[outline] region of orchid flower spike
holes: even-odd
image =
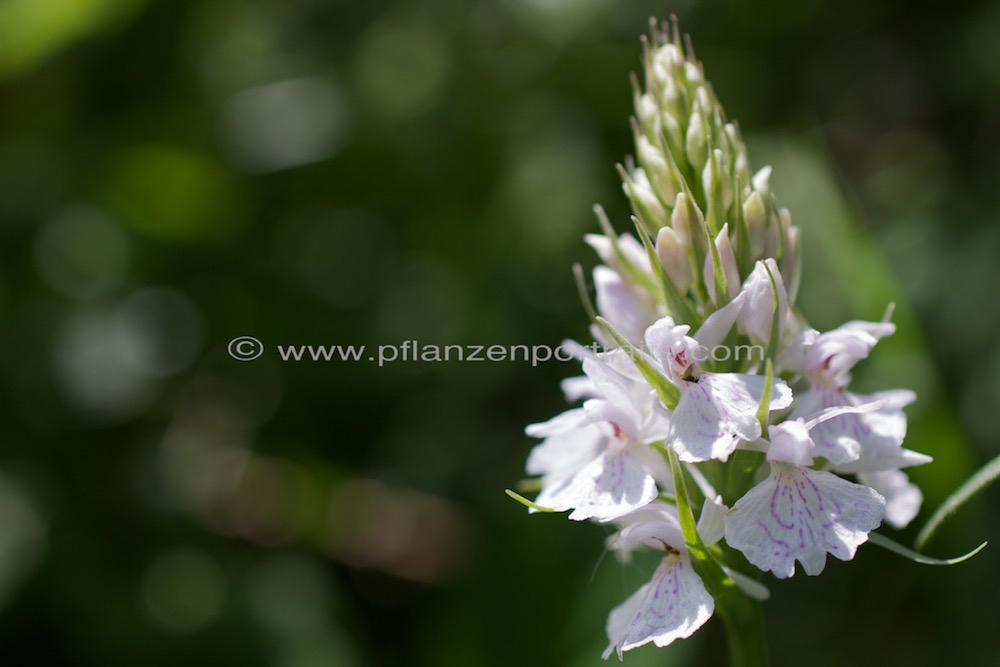
[[[568,519],[616,526],[606,545],[625,562],[639,548],[659,553],[649,580],[609,614],[605,658],[651,643],[662,647],[687,637],[709,622],[715,611],[760,614],[750,600],[768,597],[761,576],[791,577],[799,566],[810,576],[822,573],[828,555],[849,561],[882,523],[903,527],[918,513],[923,496],[901,469],[930,462],[931,458],[903,447],[907,426],[906,408],[917,397],[905,388],[864,395],[851,390],[851,370],[896,328],[889,322],[852,321],[825,333],[810,328],[794,304],[801,275],[798,232],[788,211],[778,206],[767,166],[753,173],[737,124],[729,122],[699,63],[675,26],[654,25],[644,48],[644,73],[635,79],[634,155],[618,166],[632,213],[628,234],[619,233],[601,207],[595,207],[602,233],[585,236],[600,260],[593,272],[593,300],[580,267],[574,269],[595,339],[606,347],[600,353],[572,344],[584,374],[563,381],[564,395],[577,406],[525,430],[542,441],[532,449],[525,468],[541,489],[533,502],[511,493],[532,511],[568,512]]]

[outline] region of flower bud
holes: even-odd
[[[743,204],[743,212],[750,238],[751,250],[752,257],[757,258],[762,256],[764,248],[764,237],[767,220],[767,212],[764,200],[756,189],[746,199]]]
[[[750,180],[745,146],[739,134],[738,128],[732,123],[727,123],[724,127],[726,138],[727,136],[729,152],[732,158],[732,171],[738,182],[745,183]]]
[[[645,171],[654,191],[664,201],[673,201],[678,191],[677,185],[673,182],[673,178],[664,155],[662,151],[644,136],[638,136],[637,143],[638,159]]]
[[[717,121],[720,117],[718,106],[713,100],[708,91],[703,85],[694,89],[695,103],[710,121]]]
[[[753,177],[752,182],[754,190],[759,192],[765,197],[770,194],[770,176],[773,169],[769,166],[765,166],[758,171]]]
[[[628,234],[622,234],[616,239],[600,234],[584,234],[584,241],[596,252],[603,262],[617,272],[624,274],[629,274],[630,270],[647,272],[651,270],[648,255],[644,247],[635,238]]]
[[[773,254],[768,257],[783,257],[787,243],[787,232],[792,228],[790,214],[787,208],[783,208],[778,211],[778,224],[771,226],[776,230],[777,242],[777,246]]]
[[[800,238],[799,228],[790,225],[786,232],[784,251],[781,264],[781,271],[786,280],[789,301],[794,302],[796,298],[801,273],[800,268],[800,258],[799,254]]]
[[[679,154],[685,151],[685,138],[680,126],[677,116],[672,113],[665,111],[661,116],[664,135],[672,152]],[[664,109],[669,109],[669,106],[665,106]]]
[[[703,169],[702,178],[704,190],[709,208],[717,203],[720,207],[716,214],[716,220],[720,221],[724,219],[733,201],[733,191],[732,180],[726,169],[726,157],[721,149],[715,149]],[[716,199],[714,188],[718,186],[718,195]]]
[[[655,245],[656,253],[668,277],[681,294],[685,293],[691,284],[692,277],[686,248],[677,234],[671,227],[663,227],[658,232]]]
[[[740,291],[740,278],[734,253],[730,242],[727,222],[715,238],[715,243],[726,283],[726,288],[730,299],[734,298]],[[706,286],[713,302],[718,303],[721,301],[716,298],[713,256],[711,252],[706,257],[703,274]]]
[[[652,60],[654,76],[660,81],[664,81],[672,79],[677,68],[685,59],[676,45],[671,43],[666,43],[656,48],[653,52]]]
[[[677,237],[681,244],[687,247],[691,246],[692,240],[692,236],[693,222],[690,218],[689,204],[686,194],[682,192],[677,195],[671,217],[671,225]]]
[[[693,85],[700,85],[704,84],[704,76],[700,67],[695,63],[687,60],[684,65],[684,75],[688,82]]]
[[[636,97],[635,104],[636,116],[645,133],[649,133],[655,136],[660,133],[661,128],[660,111],[659,107],[652,94],[647,92]]]
[[[741,330],[757,343],[767,344],[773,336],[777,336],[780,342],[788,309],[788,300],[782,276],[775,261],[771,258],[758,262],[744,284],[743,289],[746,299],[738,319]],[[778,332],[772,332],[772,325],[774,317],[774,309],[775,293],[778,301]]]
[[[622,189],[632,204],[633,210],[638,217],[655,228],[661,227],[667,224],[668,218],[668,213],[654,191],[644,169],[640,167],[634,168],[629,172],[620,166],[623,182]]]
[[[697,273],[710,253],[708,246],[709,234],[704,216],[693,199],[684,193],[679,193],[676,199],[671,221],[672,227],[680,240],[688,251],[692,267],[693,280],[697,280]]]
[[[701,170],[705,165],[707,158],[705,129],[702,120],[702,116],[696,105],[695,109],[690,116],[686,138],[686,152],[688,161],[695,170]]]
[[[791,228],[791,222],[790,211],[786,208],[782,208],[778,210],[780,227],[783,233]]]
[[[764,231],[764,244],[763,257],[777,257],[782,240],[782,235],[778,224],[769,224]]]

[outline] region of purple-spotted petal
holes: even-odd
[[[725,530],[724,519],[728,511],[722,500],[722,497],[717,495],[713,498],[706,498],[697,524],[697,531],[703,543],[710,546],[723,539]]]
[[[562,380],[560,386],[567,401],[571,403],[575,402],[583,398],[591,398],[599,395],[596,387],[591,379],[585,376],[574,376]]]
[[[808,376],[834,382],[839,386],[846,386],[850,369],[860,360],[866,358],[879,339],[894,333],[896,326],[888,322],[850,321],[835,329],[817,336],[805,350],[805,371]]]
[[[525,433],[531,437],[545,438],[554,435],[569,433],[585,427],[588,419],[587,413],[581,408],[573,408],[557,415],[547,421],[528,425],[525,429]]]
[[[770,443],[768,447],[766,457],[769,462],[781,462],[788,463],[798,466],[810,466],[813,462],[813,451],[815,446],[802,419],[787,420],[779,424],[770,426],[768,430]]]
[[[861,456],[861,442],[866,436],[858,414],[846,414],[823,421],[814,426],[810,431],[810,435],[815,445],[814,455],[826,459],[837,466],[855,461]],[[789,418],[794,419],[808,418],[825,410],[851,405],[848,393],[836,387],[821,384],[800,395]]]
[[[645,344],[648,351],[670,378],[677,380],[684,374],[691,365],[698,361],[699,346],[696,340],[686,335],[690,330],[689,325],[676,325],[670,317],[664,317],[657,321],[648,328],[644,335]]]
[[[653,318],[649,308],[645,306],[636,293],[632,291],[617,272],[603,265],[594,268],[594,282],[596,294],[596,304],[598,312],[606,319],[627,339],[634,344],[642,341],[644,331]]]
[[[702,462],[710,459],[727,460],[741,440],[755,440],[762,435],[757,413],[764,392],[766,377],[756,375],[703,373],[697,381],[685,381],[681,383],[681,397],[673,416],[671,432],[666,442],[675,450],[683,462]],[[774,380],[770,409],[777,410],[788,407],[792,399],[791,391],[782,380]]]
[[[621,234],[617,240],[617,246],[628,262],[637,268],[647,273],[651,273],[651,269],[648,256],[642,244],[629,234]],[[616,270],[623,269],[612,239],[600,234],[586,234],[584,238],[585,242],[592,247],[604,263]]]
[[[853,558],[858,546],[868,540],[868,533],[880,525],[885,509],[885,499],[870,487],[852,483],[828,472],[805,469],[782,463],[774,463],[770,476],[752,489],[736,503],[726,518],[726,540],[729,545],[742,552],[749,562],[764,571],[772,571],[779,579],[794,575],[795,562],[799,561],[807,574],[816,576],[824,569],[827,552],[844,561]]]
[[[543,486],[567,480],[594,459],[606,445],[609,436],[605,435],[599,427],[590,426],[571,431],[552,434],[531,450],[526,465],[526,472],[530,475],[543,475]]]
[[[558,511],[573,510],[568,517],[573,520],[594,519],[602,522],[615,519],[651,502],[656,498],[657,490],[654,478],[645,468],[629,447],[622,447],[615,444],[562,483],[544,487],[535,501],[538,505]]]
[[[771,328],[774,318],[774,294],[778,295],[778,325],[777,338],[781,339],[788,309],[788,300],[784,284],[776,262],[772,259],[757,262],[753,270],[744,283],[742,293],[746,295],[746,300],[740,312],[739,320],[741,329],[754,341],[767,344],[772,336]]]
[[[678,552],[687,552],[676,507],[660,501],[655,501],[616,520],[621,527],[619,531],[608,540],[608,547],[617,551],[624,561],[628,561],[630,554],[639,547],[644,547],[666,551],[668,547]]]
[[[858,395],[827,385],[819,385],[800,396],[790,418],[807,417],[826,409],[847,406],[860,406],[877,402],[883,404],[878,410],[854,414],[844,414],[819,423],[809,431],[816,446],[814,455],[828,459],[838,472],[851,473],[892,469],[924,464],[932,461],[931,457],[903,448],[902,443],[906,434],[907,420],[902,408],[916,398],[912,391],[904,390],[892,390],[869,395]]]
[[[863,436],[859,460],[837,467],[838,472],[861,472],[894,469],[926,464],[931,461],[932,457],[901,447],[906,434],[907,420],[902,408],[914,395],[908,391],[893,390],[867,396],[849,395],[852,402],[866,402],[876,400],[886,400],[887,404],[880,410],[858,416],[857,429]]]
[[[919,512],[923,498],[920,489],[910,481],[906,474],[898,470],[885,470],[876,472],[860,473],[857,478],[861,483],[871,487],[884,496],[886,500],[886,510],[885,521],[897,529],[905,528]]]
[[[743,310],[747,295],[741,293],[726,305],[712,313],[699,328],[693,337],[702,347],[710,350],[720,345],[729,333]]]
[[[714,610],[714,600],[708,593],[700,577],[695,573],[686,556],[678,554],[669,554],[661,562],[651,580],[611,613],[606,627],[610,643],[603,656],[606,660],[615,651],[620,659],[623,652],[651,642],[660,647],[666,646],[678,639],[689,637],[710,618]]]

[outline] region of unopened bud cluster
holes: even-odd
[[[672,37],[654,27],[650,39],[644,41],[644,79],[633,78],[635,112],[632,123],[636,156],[619,169],[635,218],[651,236],[664,271],[681,294],[691,293],[694,312],[698,314],[724,303],[738,292],[741,278],[747,276],[758,259],[775,259],[793,301],[799,278],[798,229],[792,225],[789,211],[778,207],[770,187],[770,166],[752,174],[738,125],[727,120],[699,61],[682,45],[675,28]],[[727,292],[717,297],[712,262],[711,241],[716,245]]]

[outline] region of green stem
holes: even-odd
[[[769,657],[761,602],[750,599],[740,591],[736,590],[716,600],[716,610],[722,621],[725,629],[730,655],[730,663],[732,667],[768,667]]]
[[[697,531],[686,486],[684,470],[672,449],[661,448],[661,452],[667,460],[673,475],[679,520],[693,568],[703,580],[708,591],[714,597],[716,612],[722,620],[726,631],[733,667],[766,667],[769,663],[761,604],[746,595],[736,584],[702,540]]]

